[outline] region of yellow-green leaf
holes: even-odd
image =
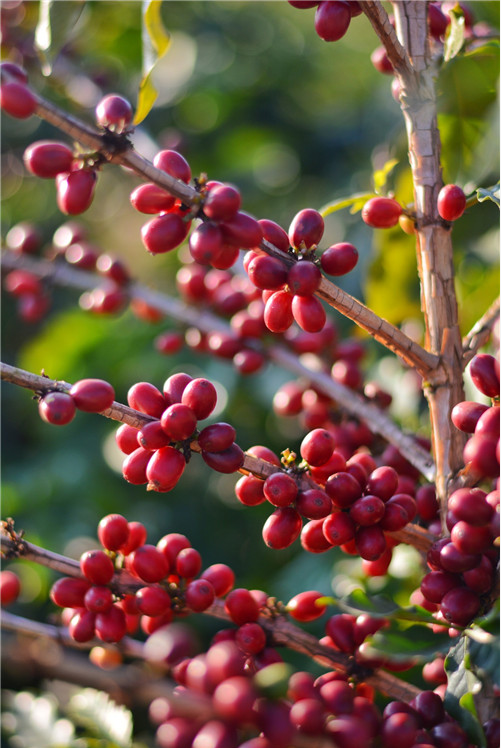
[[[138,94],[138,99],[134,121],[135,126],[143,121],[151,110],[158,95],[157,91],[152,80],[152,73],[157,63],[166,53],[170,44],[170,35],[164,26],[161,17],[161,0],[144,0],[142,16],[142,52],[143,56],[142,77]]]
[[[459,53],[463,45],[464,41],[465,22],[464,15],[458,3],[454,8],[449,11],[451,22],[444,46],[444,60],[449,61]]]
[[[369,192],[365,193],[358,193],[347,198],[341,198],[333,201],[327,204],[319,211],[323,217],[325,217],[339,210],[349,207],[350,209],[350,213],[355,213],[361,210],[365,204],[369,199],[377,196],[377,194],[373,192]]]
[[[488,188],[477,188],[477,198],[478,202],[483,202],[487,200],[490,200],[499,206],[500,206],[500,183],[498,182],[495,186]]]
[[[388,177],[398,163],[398,159],[391,159],[386,162],[382,168],[374,172],[373,178],[374,184],[374,188],[377,193],[382,194],[386,192],[386,186]]]
[[[51,75],[53,61],[63,45],[67,42],[85,5],[85,0],[78,0],[78,2],[63,3],[52,0],[40,0],[38,11],[38,19],[35,31],[35,47],[40,58],[43,75]]]

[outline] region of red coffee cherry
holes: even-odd
[[[131,193],[130,198],[131,205],[139,212],[147,214],[156,214],[167,211],[174,207],[176,198],[165,190],[153,183],[145,183],[140,185]]]
[[[135,593],[135,600],[137,605],[137,609],[143,614],[152,617],[154,617],[162,615],[171,608],[171,600],[167,591],[159,586],[148,586],[140,589]]]
[[[341,512],[335,512],[326,517],[323,521],[322,529],[324,536],[331,546],[339,546],[344,545],[355,538],[356,525],[352,518],[347,513]]]
[[[250,475],[245,475],[237,481],[235,488],[235,494],[238,500],[243,504],[247,506],[256,506],[263,503],[266,499],[263,492],[263,481]]]
[[[184,240],[188,234],[190,226],[190,221],[186,221],[177,213],[166,213],[154,218],[144,224],[141,230],[141,235],[143,243],[148,252],[152,254],[159,254],[168,252],[179,246]]]
[[[440,606],[440,610],[445,619],[451,623],[461,626],[465,626],[473,620],[480,610],[480,600],[478,594],[470,588],[462,587],[458,587],[446,593],[442,599]]]
[[[267,500],[276,507],[282,507],[290,505],[296,499],[298,492],[298,487],[296,481],[288,474],[281,472],[277,472],[268,477],[262,484],[262,491]]]
[[[70,172],[74,156],[72,151],[66,144],[56,141],[43,140],[33,143],[25,150],[23,158],[27,170],[37,177],[46,178],[55,178],[59,173]]]
[[[440,217],[447,221],[455,221],[463,214],[466,207],[466,197],[462,189],[458,185],[448,184],[443,187],[440,191],[437,200],[437,207]]]
[[[204,461],[208,466],[217,471],[222,473],[229,474],[237,471],[243,464],[245,456],[240,447],[235,442],[228,448],[219,452],[208,452],[202,449],[202,457]]]
[[[92,583],[98,585],[107,585],[113,577],[115,571],[113,562],[109,556],[103,551],[99,550],[91,550],[83,553],[80,558],[80,568],[84,576]]]
[[[161,417],[160,423],[163,430],[168,437],[173,441],[181,441],[187,439],[192,436],[196,428],[197,422],[197,418],[193,410],[189,407],[180,403],[175,403],[167,407]]]
[[[187,384],[182,393],[181,400],[182,404],[188,406],[194,413],[198,420],[202,420],[206,418],[211,414],[215,407],[217,402],[217,392],[213,384],[208,380],[204,378],[197,378],[192,380]]]
[[[279,550],[286,548],[292,544],[299,536],[302,528],[302,522],[301,517],[297,511],[291,507],[281,507],[276,510],[269,516],[264,525],[262,533],[264,542],[268,547]]]
[[[145,544],[140,546],[129,555],[131,570],[142,580],[149,583],[157,583],[169,575],[169,567],[167,559],[163,553],[155,546],[149,544]]]
[[[302,247],[310,248],[314,245],[318,244],[323,235],[324,229],[324,222],[323,218],[319,212],[309,208],[299,211],[292,221],[288,232],[290,243],[294,248],[298,249]]]
[[[292,311],[292,302],[294,297],[287,291],[281,290],[272,294],[266,302],[263,316],[266,327],[273,333],[283,333],[292,325],[294,318]]]
[[[376,70],[381,73],[386,74],[393,75],[395,71],[387,55],[386,50],[384,46],[378,46],[372,53],[370,57],[372,63]]]
[[[146,542],[147,534],[145,526],[141,522],[134,521],[128,522],[129,534],[127,541],[120,547],[119,552],[126,556],[134,550],[135,550]]]
[[[31,254],[35,252],[40,248],[42,241],[42,237],[37,226],[28,221],[23,221],[14,225],[7,233],[5,240],[7,247],[12,251],[22,254]]]
[[[95,633],[101,641],[112,643],[120,641],[124,637],[127,632],[126,616],[122,609],[116,605],[114,605],[106,612],[97,614],[95,620]]]
[[[80,643],[83,643],[89,641],[95,637],[95,622],[96,614],[87,610],[79,611],[72,617],[68,627],[68,632],[72,639]]]
[[[205,579],[210,582],[214,590],[216,597],[223,597],[232,590],[235,580],[235,575],[232,569],[225,564],[218,563],[210,566],[201,573],[201,579]]]
[[[190,582],[187,586],[185,593],[185,603],[188,608],[196,612],[201,612],[205,610],[213,603],[215,596],[214,590],[210,582],[205,579],[198,579]]]
[[[183,550],[187,548],[191,548],[191,544],[188,538],[184,535],[180,533],[168,533],[159,540],[156,547],[161,551],[167,560],[170,572],[174,574],[177,556]]]
[[[380,558],[387,548],[385,535],[379,524],[361,527],[355,532],[355,542],[357,550],[362,559],[369,561],[374,561]]]
[[[145,414],[160,418],[168,404],[162,393],[153,384],[146,382],[138,382],[130,387],[127,394],[127,401],[129,406]]]
[[[350,7],[347,3],[340,0],[327,0],[319,3],[315,16],[315,29],[319,37],[325,41],[336,41],[342,38],[346,33],[350,24],[351,18],[351,12]]]
[[[244,588],[234,588],[226,597],[224,605],[225,610],[228,614],[233,622],[240,626],[246,623],[257,621],[259,614],[259,606],[249,590]]]
[[[57,204],[62,213],[70,215],[76,215],[85,212],[90,206],[92,202],[97,178],[95,170],[87,168],[82,168],[74,171],[57,174],[56,181]]]
[[[313,262],[302,260],[293,265],[289,270],[287,276],[287,284],[292,294],[300,296],[310,296],[316,292],[320,284],[321,278],[321,272]]]
[[[184,548],[177,554],[175,562],[175,571],[177,575],[185,579],[191,579],[198,575],[201,569],[202,563],[202,559],[200,554],[195,548]]]
[[[220,224],[222,230],[225,243],[241,248],[248,249],[258,246],[262,240],[263,236],[263,232],[259,223],[254,217],[242,211],[238,211],[230,220],[225,221]]]
[[[288,236],[284,229],[277,223],[268,219],[261,219],[258,221],[263,233],[264,239],[283,251],[287,252],[290,245]]]
[[[28,294],[37,296],[43,293],[43,288],[39,278],[28,271],[22,270],[12,270],[4,277],[4,287],[7,292],[16,297],[21,297]]]
[[[385,515],[385,504],[379,497],[371,495],[365,495],[354,502],[350,508],[349,512],[351,517],[357,525],[368,526],[378,523]]]
[[[494,398],[499,397],[500,391],[500,383],[498,371],[496,367],[496,359],[489,354],[477,354],[470,363],[469,372],[473,382],[476,387],[480,392],[488,397]]]
[[[441,571],[432,571],[425,575],[421,581],[420,589],[424,597],[429,601],[435,603],[440,603],[445,594],[451,590],[461,585],[460,579],[457,575],[449,572]]]
[[[296,510],[304,517],[311,520],[325,518],[332,510],[332,501],[325,491],[317,487],[312,489],[300,491],[296,500],[295,505]]]
[[[148,480],[148,485],[153,490],[161,492],[167,492],[173,489],[182,475],[186,466],[186,461],[182,453],[170,446],[166,446],[153,453],[146,468],[146,476]]]
[[[115,397],[114,389],[110,383],[104,380],[98,379],[84,379],[77,382],[72,386],[69,393],[73,399],[77,409],[87,412],[101,412],[106,410],[111,407]]]
[[[325,483],[325,489],[328,494],[336,506],[341,509],[350,507],[362,494],[362,489],[359,482],[353,476],[346,472],[342,471],[330,476]]]
[[[0,108],[12,117],[23,119],[29,118],[35,112],[37,105],[37,101],[34,95],[26,85],[18,80],[1,83],[0,90]]]
[[[369,200],[364,206],[362,210],[362,219],[368,225],[375,228],[389,228],[397,225],[399,217],[402,213],[402,209],[399,203],[395,199],[381,197],[377,197]]]
[[[113,595],[109,587],[103,586],[98,586],[94,585],[86,592],[84,600],[86,609],[94,613],[105,612],[110,609],[113,603]]]
[[[326,322],[326,312],[319,299],[314,296],[299,296],[297,295],[292,298],[291,308],[294,319],[301,328],[307,332],[314,333],[320,332],[323,328]]]
[[[490,407],[481,403],[467,401],[463,401],[454,406],[451,412],[451,419],[454,425],[460,430],[467,433],[474,433],[476,425],[480,417]]]
[[[114,551],[118,550],[127,543],[129,536],[129,524],[126,518],[119,514],[109,514],[102,518],[98,525],[97,532],[99,540],[104,547],[109,550]]]
[[[300,9],[307,9],[315,7],[319,4],[319,0],[287,0],[292,7]]]
[[[198,437],[198,443],[203,450],[210,452],[222,452],[233,444],[236,434],[235,429],[230,424],[224,423],[215,423],[202,429]]]
[[[0,573],[0,601],[2,606],[7,606],[13,603],[19,595],[21,588],[20,580],[17,574],[10,570],[2,570]]]
[[[163,150],[158,152],[154,158],[154,166],[166,172],[177,179],[186,183],[189,183],[191,176],[191,169],[187,161],[179,152],[172,150]]]
[[[454,524],[451,533],[451,540],[456,548],[460,551],[466,554],[473,554],[482,553],[488,550],[493,540],[491,531],[489,525],[474,525],[461,520]]]
[[[325,628],[326,634],[331,638],[335,645],[339,650],[348,654],[352,654],[360,642],[355,639],[355,629],[356,617],[349,614],[336,614],[328,619]]]
[[[209,265],[216,261],[224,247],[224,242],[221,230],[217,224],[210,222],[206,222],[200,224],[191,234],[189,240],[189,248],[192,258],[198,263],[205,265]]]
[[[448,507],[454,514],[457,520],[462,520],[472,525],[487,525],[491,520],[494,513],[494,509],[486,500],[486,493],[478,488],[463,488],[455,490],[450,496],[448,502]]]
[[[317,604],[317,601],[325,595],[317,591],[306,591],[296,595],[287,603],[286,608],[290,616],[296,620],[303,622],[311,621],[321,617],[326,610],[328,606]]]
[[[52,586],[50,593],[51,600],[58,606],[64,608],[83,608],[85,605],[84,601],[85,595],[91,586],[90,582],[85,579],[70,577],[63,577],[55,582]]]
[[[241,202],[240,192],[232,185],[226,184],[217,185],[210,189],[204,203],[203,208],[205,214],[211,219],[217,221],[227,221],[232,219],[240,208]]]
[[[438,4],[431,3],[428,7],[428,25],[431,36],[437,40],[441,39],[444,35],[450,22],[450,17],[446,14],[443,13]]]
[[[332,434],[325,429],[319,428],[311,431],[305,436],[300,446],[300,453],[302,458],[315,467],[325,464],[331,457],[334,450],[335,443]]]
[[[322,269],[326,274],[334,276],[339,276],[349,273],[356,265],[359,257],[358,250],[351,244],[347,242],[343,242],[333,245],[323,252],[320,258],[320,262]]]
[[[134,485],[140,485],[148,483],[148,479],[146,473],[146,469],[153,454],[153,452],[140,446],[128,454],[122,465],[122,475],[126,481]],[[137,443],[137,435],[136,437],[136,445]]]
[[[128,128],[132,121],[133,113],[131,104],[124,98],[116,94],[108,94],[99,102],[96,108],[95,113],[96,120],[99,125],[117,133],[122,133]]]
[[[376,495],[384,501],[389,500],[393,495],[397,489],[398,485],[398,474],[396,470],[389,466],[385,465],[375,469],[371,473],[368,478],[366,488],[367,492]]]
[[[38,408],[40,416],[45,422],[54,425],[65,425],[73,420],[76,410],[75,403],[70,394],[61,392],[49,392],[39,401]]]
[[[258,255],[251,260],[247,267],[247,272],[252,283],[258,288],[262,290],[277,290],[281,288],[287,280],[287,268],[279,259],[263,255]]]

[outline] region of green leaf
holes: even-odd
[[[447,652],[450,647],[450,639],[445,628],[443,635],[437,634],[431,629],[423,625],[413,625],[403,629],[392,620],[391,627],[381,629],[370,639],[370,648],[377,653],[381,653],[393,659],[401,659],[418,658],[423,662],[434,656],[439,652]]]
[[[477,188],[477,198],[478,202],[483,202],[489,199],[500,207],[500,183],[498,180],[498,183],[492,187],[488,188]]]
[[[143,0],[142,27],[142,51],[143,55],[142,78],[140,85],[134,122],[135,126],[144,120],[153,106],[158,94],[152,79],[152,73],[157,63],[166,53],[170,44],[170,35],[165,28],[161,19],[161,0]]]
[[[381,169],[375,171],[373,175],[374,188],[376,193],[380,194],[384,194],[386,191],[386,186],[388,177],[395,167],[399,162],[398,159],[389,159],[384,165]]]
[[[392,601],[382,596],[369,597],[366,592],[361,589],[356,589],[349,594],[338,600],[339,606],[347,612],[356,614],[367,613],[375,617],[390,617],[401,611],[401,608]]]
[[[365,193],[358,193],[347,198],[341,198],[333,201],[327,204],[319,211],[323,217],[325,217],[339,210],[350,207],[350,213],[354,214],[362,209],[366,202],[373,197],[377,197],[377,193],[373,192],[367,192]]]
[[[280,698],[285,697],[288,687],[288,682],[293,670],[290,664],[283,662],[278,662],[267,666],[258,671],[255,675],[253,679],[257,689],[269,698]]]
[[[41,60],[43,74],[47,76],[51,74],[53,61],[63,45],[67,43],[85,5],[85,0],[77,0],[73,2],[56,2],[56,0],[40,0],[38,21],[35,31],[35,46]]]
[[[462,635],[460,639],[445,658],[445,668],[448,678],[447,690],[445,695],[444,704],[446,709],[459,723],[467,733],[471,742],[480,748],[486,748],[485,736],[478,718],[474,700],[474,696],[482,690],[482,682],[471,667],[470,639]]]
[[[463,13],[458,3],[456,7],[450,10],[449,14],[451,21],[444,47],[444,60],[447,62],[458,54],[463,46],[464,40],[465,21]]]
[[[121,748],[130,748],[132,740],[132,713],[121,705],[117,705],[106,693],[90,688],[80,689],[73,694],[68,705],[68,712],[74,721],[84,726],[98,737],[109,740]]]

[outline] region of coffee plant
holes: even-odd
[[[4,678],[2,737],[11,748],[107,746],[181,748],[493,748],[499,747],[499,301],[497,294],[497,160],[498,4],[411,1],[291,0],[278,3],[96,3],[2,1],[1,99],[3,142],[4,459],[1,592]]]

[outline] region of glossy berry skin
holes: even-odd
[[[112,560],[104,551],[98,550],[85,551],[80,558],[80,567],[83,574],[87,580],[96,585],[107,585],[113,577],[115,569]]]
[[[276,510],[269,516],[264,525],[262,533],[265,544],[269,547],[275,549],[280,550],[288,547],[299,537],[302,526],[302,521],[298,512],[293,507],[283,507]]]
[[[146,476],[148,480],[148,485],[154,490],[161,492],[166,492],[172,490],[179,480],[186,466],[186,461],[181,452],[170,446],[166,446],[153,453],[146,468]]]
[[[226,221],[230,220],[235,216],[241,205],[241,199],[240,194],[236,188],[230,185],[221,184],[214,187],[210,190],[204,203],[204,213],[211,219],[217,221]]]
[[[95,637],[95,615],[93,612],[86,610],[81,610],[76,612],[69,623],[68,630],[70,637],[75,641],[82,643],[89,641]]]
[[[2,570],[0,573],[0,601],[2,606],[6,606],[12,604],[17,598],[20,592],[21,588],[20,580],[16,573],[9,570]]]
[[[315,29],[319,37],[325,41],[336,41],[342,38],[346,33],[350,24],[351,18],[351,12],[348,3],[337,0],[328,0],[319,3],[315,16]]]
[[[369,200],[364,206],[362,210],[362,219],[368,225],[374,228],[390,228],[396,225],[402,212],[402,208],[396,200],[389,198],[377,197]]]
[[[205,579],[210,582],[214,590],[216,597],[222,597],[229,593],[233,587],[235,580],[235,575],[232,569],[225,564],[217,563],[210,566],[201,573],[200,578]]]
[[[445,619],[454,624],[465,626],[472,621],[480,610],[480,600],[478,594],[474,591],[468,588],[462,587],[458,587],[446,593],[442,599],[440,606],[440,610]]]
[[[480,392],[488,397],[494,398],[499,397],[500,391],[500,382],[495,358],[489,354],[477,354],[472,360],[470,364],[469,371],[470,375],[475,386]]]
[[[480,403],[468,401],[462,401],[453,407],[451,414],[451,419],[456,428],[466,433],[474,433],[478,421],[481,415],[488,409],[487,405]]]
[[[314,467],[323,465],[330,459],[334,450],[335,443],[332,434],[325,429],[318,428],[311,431],[305,436],[300,446],[300,451],[301,457]]]
[[[326,312],[319,299],[314,296],[301,296],[295,295],[292,299],[291,310],[295,320],[302,330],[311,333],[316,333],[322,330],[326,322]]]
[[[196,612],[201,612],[207,609],[212,603],[215,597],[214,589],[209,581],[205,579],[198,579],[188,583],[185,593],[185,602],[187,607]]]
[[[138,447],[128,454],[122,465],[122,475],[126,481],[134,485],[140,485],[148,483],[148,479],[146,475],[146,470],[149,462],[153,454],[153,452],[142,447]]]
[[[65,214],[70,215],[77,215],[86,211],[90,206],[92,202],[97,178],[95,171],[87,168],[77,169],[77,170],[59,174],[56,178],[56,194],[58,208]]]
[[[121,547],[125,545],[129,538],[129,524],[126,518],[119,514],[109,514],[102,518],[99,523],[97,529],[98,539],[105,548],[112,551],[118,551]]]
[[[225,610],[228,614],[233,622],[240,626],[246,623],[258,621],[259,613],[259,607],[249,590],[242,588],[234,588],[226,597],[224,605]]]
[[[324,229],[324,222],[323,218],[319,212],[313,209],[307,208],[297,213],[290,225],[288,234],[291,245],[297,249],[303,247],[310,248],[314,245],[318,244],[323,235]]]
[[[314,620],[322,616],[327,609],[326,605],[318,605],[317,601],[325,595],[317,591],[307,591],[299,593],[289,600],[286,607],[289,614],[294,619],[302,622],[306,622]]]
[[[130,558],[130,562],[131,570],[142,580],[149,583],[155,583],[160,581],[168,575],[169,571],[168,561],[163,553],[155,546],[148,544],[144,544],[131,553]]]
[[[227,474],[236,472],[243,464],[245,455],[240,447],[234,442],[229,448],[219,452],[209,452],[202,449],[202,457],[205,463],[215,471]]]
[[[22,119],[27,119],[35,112],[37,104],[35,97],[28,87],[17,80],[4,83],[0,85],[0,108],[12,117]]]
[[[188,234],[190,225],[189,221],[185,222],[181,216],[177,213],[167,213],[155,218],[144,224],[141,230],[141,235],[143,243],[148,252],[152,254],[160,254],[168,252],[174,249],[182,243]]]
[[[129,407],[156,418],[160,418],[168,404],[163,394],[152,384],[148,382],[138,382],[130,387],[127,394],[127,400]]]
[[[172,439],[169,437],[163,429],[159,421],[153,421],[144,425],[137,433],[137,443],[143,448],[147,450],[156,450],[169,445]]]
[[[153,183],[145,183],[140,185],[131,193],[130,198],[131,205],[139,212],[147,214],[157,214],[171,209],[175,204],[176,198],[165,190]]]
[[[229,424],[220,422],[210,425],[201,430],[198,439],[198,443],[203,450],[210,452],[219,452],[223,451],[232,445],[236,436],[235,428]]]
[[[225,242],[231,245],[246,249],[258,246],[263,238],[263,232],[260,225],[256,219],[252,216],[243,211],[238,211],[231,219],[220,224]]]
[[[55,178],[59,173],[70,172],[73,160],[73,152],[68,146],[61,142],[45,140],[46,141],[38,141],[30,145],[24,153],[23,159],[26,167],[33,175],[43,178]]]
[[[355,246],[347,242],[342,242],[333,245],[323,252],[320,258],[321,269],[327,274],[334,276],[341,276],[346,274],[352,270],[357,264],[359,255]]]
[[[58,392],[50,392],[41,399],[38,406],[40,417],[47,423],[54,425],[66,425],[73,419],[76,411],[76,407],[73,398],[68,393]]]
[[[183,182],[188,183],[191,178],[191,169],[187,161],[179,152],[172,150],[162,150],[155,155],[153,162],[155,167],[164,171]]]
[[[289,270],[287,276],[287,284],[291,292],[296,295],[303,296],[310,296],[316,292],[320,284],[321,278],[321,273],[317,266],[313,263],[308,261],[303,260],[294,264]]]
[[[262,290],[277,290],[281,288],[287,280],[288,276],[286,267],[279,259],[262,255],[258,255],[252,259],[248,265],[247,270],[248,275],[253,284],[258,288]]]
[[[85,595],[91,586],[90,582],[85,579],[69,577],[64,577],[57,580],[51,587],[50,596],[51,600],[58,606],[64,608],[83,608],[85,605]]]
[[[291,476],[281,472],[277,472],[268,477],[262,485],[264,495],[269,502],[276,507],[287,506],[291,504],[297,496],[298,492],[298,487],[296,482]]]
[[[96,120],[98,124],[111,130],[117,133],[122,133],[128,128],[132,120],[133,112],[131,105],[125,98],[116,94],[109,94],[102,99],[98,104],[95,111]]]
[[[161,427],[167,435],[173,441],[180,441],[188,438],[192,435],[196,428],[197,418],[195,414],[191,408],[181,403],[175,403],[166,408],[160,419]]]
[[[113,596],[110,589],[105,586],[93,585],[87,592],[84,599],[85,607],[90,611],[94,613],[105,612],[111,608],[113,601]]]
[[[111,407],[114,400],[115,394],[114,389],[110,383],[103,379],[88,379],[80,380],[72,386],[69,393],[72,397],[78,410],[98,413],[106,410]]]
[[[437,200],[437,206],[438,212],[441,218],[447,221],[454,221],[463,215],[466,205],[466,197],[463,191],[459,186],[452,184],[447,184],[440,191]]]
[[[182,404],[189,407],[194,413],[197,420],[202,420],[206,418],[211,414],[215,407],[217,402],[217,392],[213,384],[208,380],[204,378],[197,378],[192,380],[187,384],[182,393],[181,400]]]
[[[294,297],[287,291],[281,290],[272,294],[266,302],[264,312],[264,321],[267,328],[274,333],[282,333],[289,329],[295,319],[292,312],[292,302]]]
[[[95,621],[95,631],[98,638],[105,642],[111,643],[120,641],[125,635],[127,631],[126,616],[122,609],[116,605],[112,605],[110,609],[103,613],[97,613]]]

